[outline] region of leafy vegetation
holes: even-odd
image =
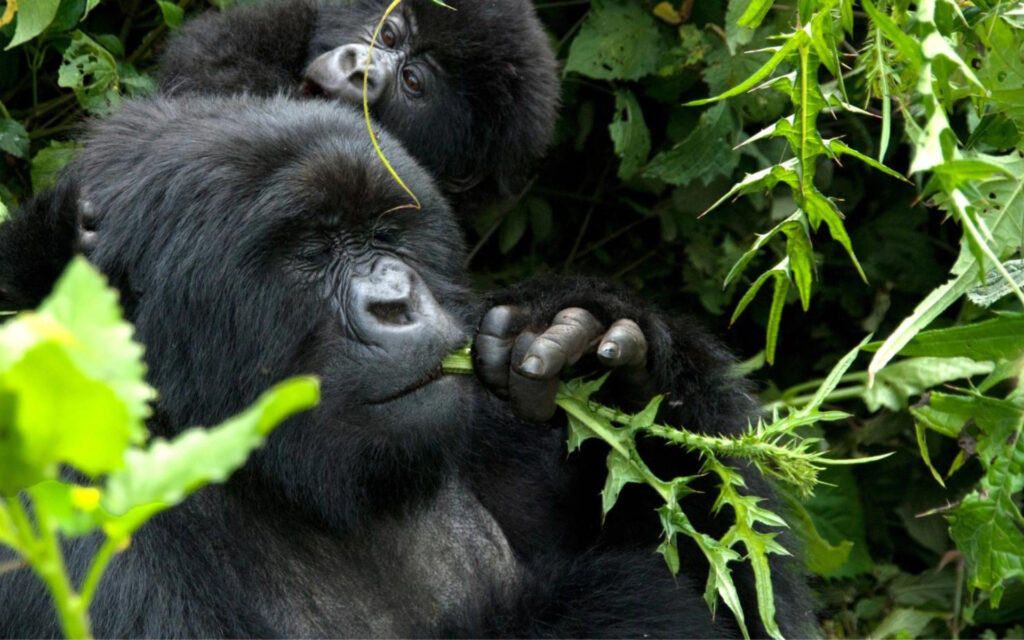
[[[761,0],[537,0],[564,65],[563,116],[550,159],[520,198],[476,218],[470,266],[482,287],[500,286],[546,270],[614,275],[668,309],[699,314],[746,358],[740,368],[758,383],[768,415],[791,416],[812,405],[846,418],[800,430],[827,443],[837,459],[895,454],[869,466],[824,468],[813,498],[793,494],[795,532],[817,529],[825,539],[808,537],[807,566],[820,576],[829,636],[1018,637],[1024,633],[1024,518],[1021,514],[1024,402],[1016,382],[1024,349],[1024,256],[1024,4],[1017,0],[795,0],[787,4]],[[202,3],[198,0],[6,0],[0,27],[0,214],[47,185],[74,151],[74,130],[83,114],[101,115],[152,85],[147,76],[162,38]],[[868,333],[876,336],[835,380],[829,373]],[[128,416],[146,404],[140,388],[124,382]],[[95,382],[88,374],[66,374],[83,385]]]
[[[149,439],[144,425],[155,391],[145,383],[141,346],[131,340],[132,327],[122,320],[115,293],[84,259],[75,259],[49,296],[35,312],[23,312],[0,327],[0,542],[11,549],[39,575],[52,594],[66,637],[89,637],[88,605],[112,556],[129,545],[131,535],[151,517],[176,504],[206,483],[224,481],[283,419],[316,403],[319,396],[317,380],[306,377],[281,382],[262,396],[250,409],[212,429],[190,428],[171,441]],[[103,539],[90,567],[77,587],[65,568],[60,539],[86,535],[101,530]],[[0,574],[22,566],[15,562],[0,566]]]

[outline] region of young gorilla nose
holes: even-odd
[[[364,74],[367,78],[367,101],[372,105],[381,97],[398,62],[396,53],[375,48],[368,65],[369,46],[362,44],[348,44],[328,51],[312,61],[305,71],[302,91],[309,95],[329,97],[353,103],[361,104],[362,98]]]
[[[400,353],[419,347],[431,347],[433,342],[447,343],[459,332],[455,322],[440,306],[424,282],[414,270],[402,262],[393,258],[381,258],[376,261],[368,274],[354,277],[351,283],[353,327],[360,336],[391,351]]]

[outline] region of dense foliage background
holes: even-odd
[[[1024,403],[1015,382],[1024,343],[1021,245],[1024,239],[1024,3],[1001,1],[704,0],[551,0],[536,4],[564,66],[562,116],[552,153],[531,184],[513,203],[484,212],[475,220],[470,267],[483,287],[500,286],[543,271],[611,274],[671,310],[696,315],[733,346],[769,409],[799,405],[843,355],[872,333],[880,341],[863,354],[826,404],[852,414],[845,422],[817,427],[839,457],[894,453],[870,466],[831,468],[795,526],[810,543],[807,564],[818,576],[828,635],[1024,637],[1024,519],[1021,515]],[[229,0],[7,0],[0,26],[0,214],[47,185],[74,151],[75,132],[86,114],[103,115],[127,96],[153,90],[148,74],[163,39],[193,11],[223,8]],[[725,100],[686,105],[725,93]]]

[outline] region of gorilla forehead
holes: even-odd
[[[412,200],[392,178],[370,143],[361,114],[343,106],[322,103],[240,97],[236,98],[158,99],[129,103],[118,114],[91,126],[83,153],[71,167],[81,184],[90,185],[83,195],[100,213],[103,232],[96,256],[142,245],[137,237],[150,237],[149,249],[162,251],[188,242],[195,233],[239,247],[239,238],[259,240],[260,231],[272,228],[326,227],[368,237],[380,220],[391,218]],[[380,143],[391,165],[422,202],[423,208],[416,212],[416,226],[426,235],[445,239],[453,252],[461,248],[457,227],[446,204],[423,169],[387,134],[379,131]],[[118,174],[139,177],[127,185],[108,178]]]

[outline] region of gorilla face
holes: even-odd
[[[343,8],[329,4],[323,6],[310,47],[310,61],[304,73],[303,93],[361,105],[365,75],[368,103],[374,116],[441,180],[443,190],[460,192],[475,186],[500,162],[499,173],[521,173],[539,156],[551,134],[558,88],[553,57],[530,3],[520,0],[502,2],[454,1],[453,9],[442,8],[430,0],[405,0],[385,20],[371,55],[369,47],[374,31],[389,3],[378,0],[361,0]]]
[[[304,371],[322,376],[323,400],[318,410],[276,432],[263,461],[301,459],[346,469],[344,482],[365,486],[378,477],[402,478],[401,465],[456,449],[468,421],[466,376],[441,376],[441,359],[468,339],[468,319],[473,310],[461,265],[465,251],[457,225],[427,175],[386,134],[381,137],[391,161],[423,203],[422,209],[410,208],[408,195],[392,180],[360,130],[364,123],[358,113],[321,103],[266,100],[199,99],[133,103],[114,118],[97,124],[69,175],[86,188],[81,195],[98,214],[98,239],[90,259],[120,287],[128,311],[146,348],[151,382],[162,391],[158,409],[172,425],[208,424],[238,411],[276,380]],[[441,460],[425,468],[440,474]]]
[[[364,75],[372,114],[429,172],[460,213],[518,192],[546,150],[553,133],[559,93],[555,57],[530,0],[448,0],[449,9],[428,0],[402,0],[382,27],[370,63],[366,64],[373,32],[390,5],[390,0],[273,0],[220,12],[208,12],[185,24],[167,43],[158,74],[163,95],[285,95],[312,97],[361,106]]]

